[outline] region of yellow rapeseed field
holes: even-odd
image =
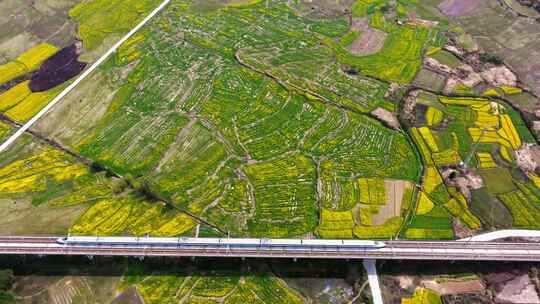
[[[481,111],[477,111],[477,118],[475,122],[476,126],[479,128],[484,129],[482,128],[491,129],[498,129],[499,127],[499,117],[496,115],[494,115],[489,112]]]
[[[466,97],[456,98],[441,96],[439,96],[439,100],[444,104],[462,105],[471,107],[474,109],[476,109],[484,107],[490,103],[488,99],[482,98],[470,98]]]
[[[434,137],[431,131],[428,127],[420,127],[422,128],[418,128],[418,130],[422,136],[422,137],[432,152],[439,152],[439,149]]]
[[[425,172],[423,185],[423,189],[426,193],[430,193],[439,185],[443,182],[439,172],[436,167],[432,166],[429,166],[425,168]]]
[[[196,223],[191,217],[183,213],[167,210],[163,204],[144,201],[130,196],[118,198],[107,198],[95,203],[83,214],[71,228],[71,233],[85,235],[109,235],[128,234],[141,236],[148,234],[155,236],[177,236],[185,233],[195,227]]]
[[[439,295],[435,292],[431,290],[423,288],[417,288],[414,293],[412,297],[413,298],[403,298],[401,302],[401,304],[438,304],[442,303]]]
[[[0,84],[2,84],[21,76],[27,73],[28,72],[25,66],[25,65],[22,64],[18,62],[9,62],[9,63],[2,65],[0,65]]]
[[[498,166],[497,165],[493,159],[491,154],[490,153],[482,152],[477,152],[476,155],[477,159],[479,163],[479,167],[483,169],[486,168],[495,168]]]
[[[494,88],[489,88],[491,89],[488,89],[483,92],[482,93],[483,96],[491,96],[500,97],[501,95],[498,90]]]
[[[18,104],[22,101],[28,96],[32,93],[29,87],[29,81],[24,81],[14,86],[5,92],[0,95],[0,111],[4,112],[10,109]]]
[[[53,99],[61,90],[61,86],[50,90],[49,91],[32,93],[27,96],[21,101],[7,110],[5,114],[12,119],[19,122],[25,122],[35,115]]]
[[[433,209],[434,205],[434,204],[425,192],[420,192],[419,198],[418,201],[418,205],[416,215],[420,215],[428,213]]]
[[[431,126],[439,124],[442,121],[443,117],[443,112],[440,110],[434,107],[428,107],[428,109],[426,111],[426,121],[428,126]]]
[[[79,177],[88,173],[88,169],[84,166],[80,164],[76,164],[66,160],[64,154],[57,150],[52,148],[45,148],[42,152],[36,155],[31,156],[27,158],[15,161],[7,165],[0,169],[0,193],[15,193],[32,192],[42,190],[46,187],[47,178],[51,178],[59,182]]]
[[[58,51],[58,48],[50,44],[46,43],[42,43],[28,50],[23,53],[13,61],[3,65],[0,65],[0,84],[2,84],[33,71],[39,68],[40,65],[47,59]]]
[[[185,214],[181,213],[157,229],[153,234],[157,236],[171,236],[180,235],[186,232],[195,227],[196,223],[191,217]]]
[[[351,211],[335,211],[326,209],[322,209],[321,214],[321,222],[317,230],[317,234],[323,238],[352,238],[352,231],[354,224],[353,216]]]
[[[540,177],[533,173],[529,173],[528,176],[537,188],[540,189]]]
[[[412,135],[413,139],[417,145],[423,158],[425,163],[428,165],[433,165],[434,162],[429,148],[419,131],[418,128],[414,127],[410,129],[411,137]]]
[[[500,153],[501,157],[509,163],[513,163],[514,159],[511,153],[511,150],[505,146],[500,146]]]
[[[466,200],[461,193],[457,192],[454,195],[458,198],[453,198],[443,205],[453,216],[457,217],[461,220],[471,229],[477,229],[481,228],[481,223],[479,219],[469,210],[468,205]]]
[[[355,236],[361,239],[387,239],[391,238],[395,236],[399,230],[403,222],[403,217],[397,216],[387,220],[383,225],[373,226],[362,226],[358,225],[354,227],[353,231]]]
[[[506,139],[510,143],[512,148],[515,150],[519,149],[520,146],[521,148],[521,139],[518,132],[513,123],[509,115],[507,114],[503,114],[505,115],[500,115],[500,119],[501,127],[497,132],[502,138]]]
[[[497,143],[508,148],[512,147],[511,143],[506,139],[501,137],[498,133],[498,132],[494,130],[490,130],[484,131],[483,135],[482,133],[482,129],[476,128],[469,128],[468,131],[471,136],[471,137],[474,142],[478,141],[482,143]]]
[[[518,94],[522,92],[523,91],[522,89],[518,87],[515,87],[507,86],[504,85],[500,87],[502,89],[504,93],[509,95],[514,94]]]
[[[360,191],[360,196],[359,201],[364,204],[373,205],[382,205],[386,204],[386,193],[385,189],[384,180],[380,179],[372,178],[361,178],[357,180]]]
[[[25,52],[18,57],[17,57],[16,61],[25,65],[28,71],[33,71],[37,69],[44,61],[56,53],[60,49],[50,44],[46,43],[42,43],[30,49]]]

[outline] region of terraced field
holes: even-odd
[[[501,11],[491,4],[477,6],[487,11],[452,20],[443,15],[457,15],[455,2],[399,0],[360,0],[316,1],[173,0],[7,151],[0,155],[0,229],[5,234],[42,234],[269,237],[359,239],[452,239],[470,235],[485,229],[513,227],[540,230],[540,165],[536,161],[538,144],[530,129],[538,100],[534,94],[535,75],[518,79],[492,54],[482,52],[470,32],[474,18]],[[66,87],[71,80],[162,2],[158,0],[32,1],[27,12],[13,1],[0,2],[0,23],[15,30],[11,34],[0,28],[0,139],[5,140],[22,123],[27,122]],[[45,290],[25,299],[36,303],[49,296],[52,302],[79,303],[98,296],[142,303],[346,303],[365,289],[359,280],[338,284],[326,277],[318,295],[305,291],[311,281],[283,275],[263,262],[255,272],[248,268],[232,272],[213,264],[210,272],[179,261],[182,267],[146,269],[144,264],[123,267],[105,292],[94,288],[98,279],[63,278]],[[515,22],[510,29],[471,30],[497,39],[493,43],[482,37],[480,45],[496,52],[504,37],[519,29],[534,30],[532,23]],[[428,289],[408,290],[401,303],[442,303],[439,294]],[[510,41],[521,53],[532,34]],[[529,71],[504,48],[505,59],[518,63],[518,72]],[[526,116],[515,109],[528,108]],[[369,295],[356,299],[369,302]]]
[[[408,134],[387,128],[388,120],[370,115],[373,110],[395,113],[398,105],[388,97],[391,87],[412,83],[426,54],[444,63],[452,59],[451,67],[460,59],[445,51],[438,51],[446,41],[444,24],[428,23],[406,16],[419,6],[409,1],[356,1],[351,18],[311,19],[297,12],[298,5],[262,1],[226,3],[204,9],[191,2],[177,0],[121,46],[119,50],[37,125],[36,131],[116,177],[106,181],[122,185],[122,191],[95,201],[72,225],[73,233],[178,235],[193,232],[201,220],[225,232],[238,236],[293,237],[307,236],[361,238],[387,238],[399,235],[410,238],[453,238],[456,220],[473,230],[491,223],[474,201],[488,195],[504,222],[514,214],[526,212],[515,209],[526,193],[514,184],[509,172],[522,145],[534,139],[514,108],[494,105],[488,98],[438,98],[426,108],[424,124],[413,127]],[[92,0],[73,7],[68,15],[80,24],[77,32],[87,52],[84,57],[110,43],[110,39],[128,30],[158,3],[154,1],[112,2]],[[60,86],[45,92],[31,92],[28,81],[20,81],[0,95],[0,107],[7,120],[25,122],[64,87]],[[485,181],[485,188],[466,193],[444,181],[442,172],[463,162],[478,169],[477,174]],[[42,43],[5,65],[25,66],[24,74],[36,69],[58,49]],[[382,33],[383,44],[371,54],[352,53],[348,46],[362,37],[362,31]],[[56,194],[41,194],[31,200],[56,204]],[[64,180],[34,177],[47,185],[64,184]],[[532,187],[534,172],[515,181]],[[501,86],[504,94],[520,94],[521,88]],[[387,10],[397,12],[397,21],[392,19]],[[531,221],[513,220],[518,227]],[[497,181],[491,176],[506,176],[505,181]],[[476,146],[480,147],[472,157],[469,153]],[[46,153],[35,156],[39,159],[48,157]],[[130,192],[144,193],[140,198]],[[151,203],[154,199],[166,205]],[[82,192],[76,187],[68,191]],[[412,185],[421,183],[419,190]]]
[[[192,235],[199,224],[191,217],[160,202],[146,200],[139,191],[135,191],[123,180],[117,177],[112,177],[103,172],[96,172],[82,160],[76,158],[68,153],[30,136],[24,136],[9,152],[1,155],[0,160],[1,168],[0,197],[3,219],[0,225],[5,234],[29,234],[33,235],[70,233],[85,235],[120,235],[124,234],[139,235],[153,234],[158,235]],[[7,132],[12,128],[2,123],[0,131]],[[25,225],[15,224],[21,221],[25,221]]]
[[[119,291],[134,285],[146,303],[176,303],[181,300],[187,303],[277,303],[305,303],[305,299],[298,292],[291,288],[281,279],[275,276],[269,271],[262,272],[255,275],[242,275],[238,272],[224,271],[217,267],[213,274],[208,273],[170,272],[156,273],[152,275],[147,275],[136,267],[128,269],[118,287]]]
[[[419,70],[424,49],[427,46],[438,46],[445,41],[438,35],[438,31],[427,27],[415,26],[402,26],[398,27],[391,22],[387,21],[383,15],[381,13],[371,16],[370,25],[374,28],[382,31],[388,33],[384,46],[380,51],[375,54],[361,57],[354,56],[335,45],[339,62],[350,65],[357,68],[366,75],[375,77],[386,81],[395,82],[402,84],[410,83],[414,78]]]
[[[124,44],[116,55],[97,73],[81,85],[83,91],[98,90],[97,94],[72,94],[39,124],[38,130],[70,147],[82,155],[142,186],[158,197],[235,235],[287,237],[307,235],[315,232],[323,206],[332,210],[352,209],[361,198],[350,194],[351,185],[361,178],[386,178],[415,181],[419,173],[419,164],[411,144],[402,133],[388,129],[380,122],[362,113],[378,107],[391,109],[395,106],[383,97],[388,85],[378,80],[345,74],[332,59],[332,49],[316,45],[325,38],[313,21],[299,16],[284,4],[255,4],[239,7],[231,7],[204,13],[190,10],[187,3],[177,1],[147,27]],[[303,67],[314,64],[311,57],[301,55],[319,48],[320,57],[328,67],[326,74],[304,74]],[[65,124],[56,129],[54,122],[61,117]],[[276,50],[277,54],[261,53],[261,49]]]
[[[467,196],[443,182],[441,171],[465,160],[478,167],[484,180],[499,169],[499,159],[513,160],[514,151],[532,138],[527,128],[511,107],[494,116],[488,99],[455,99],[444,97],[429,106],[425,114],[426,125],[410,129],[410,137],[371,117],[370,112],[381,108],[392,113],[398,106],[386,97],[392,83],[406,84],[411,82],[417,73],[426,50],[439,48],[446,40],[439,34],[443,28],[413,21],[400,25],[383,13],[389,3],[356,3],[353,24],[342,18],[310,19],[296,13],[294,7],[280,2],[254,2],[222,6],[218,9],[199,10],[186,1],[173,1],[168,8],[120,47],[117,53],[86,80],[37,126],[37,131],[114,174],[131,189],[146,193],[147,199],[129,196],[100,201],[84,212],[71,228],[75,232],[176,235],[193,232],[199,218],[236,236],[295,237],[300,236],[378,238],[387,238],[399,235],[411,238],[452,238],[455,218],[473,230],[486,224]],[[87,49],[98,48],[106,39],[100,28],[116,33],[124,32],[157,3],[151,1],[125,7],[125,3],[92,1],[75,7],[69,15],[80,23],[79,35]],[[24,122],[53,96],[55,92],[31,93],[26,82],[22,82],[0,95],[0,104],[7,118]],[[384,44],[376,53],[364,56],[350,53],[346,47],[359,37],[354,28],[367,27],[385,33]],[[163,206],[150,204],[149,199],[158,199],[177,209],[173,213]],[[131,11],[113,24],[108,23],[120,9]],[[486,144],[500,144],[499,155],[490,155]],[[473,158],[468,155],[476,141],[483,145]],[[134,217],[151,218],[156,215],[162,220],[144,223]],[[416,7],[412,3],[400,2],[400,9],[406,11]],[[518,195],[502,197],[512,206]],[[438,127],[449,118],[453,120],[446,129]],[[494,195],[503,195],[518,188],[513,187]],[[103,10],[99,15],[89,15],[91,10]],[[501,188],[489,182],[486,189]],[[421,190],[411,186],[420,182]]]

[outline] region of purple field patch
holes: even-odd
[[[446,0],[441,3],[438,7],[441,12],[448,16],[455,17],[467,15],[471,13],[481,4],[486,0]]]
[[[79,74],[86,67],[86,63],[79,62],[78,59],[80,52],[79,48],[76,43],[64,48],[48,59],[40,66],[39,70],[34,73],[31,77],[29,86],[32,92],[40,92],[48,90],[61,84]]]

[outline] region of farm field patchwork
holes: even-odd
[[[345,48],[363,34],[347,27],[348,21],[341,17],[324,20],[306,18],[284,3],[256,2],[224,5],[214,9],[198,10],[190,2],[178,0],[122,45],[119,50],[37,125],[37,131],[125,180],[132,188],[147,193],[147,198],[129,196],[102,201],[88,209],[72,227],[76,232],[176,235],[192,232],[197,223],[187,215],[177,216],[178,211],[186,212],[236,236],[386,238],[398,236],[412,238],[453,238],[455,224],[478,230],[487,222],[474,200],[479,195],[463,192],[463,187],[448,182],[446,171],[466,162],[483,181],[484,190],[501,206],[512,205],[519,196],[503,196],[517,190],[511,168],[522,145],[534,142],[531,133],[515,109],[487,98],[455,98],[440,96],[426,102],[423,124],[414,126],[406,134],[389,128],[387,118],[370,115],[374,109],[395,112],[399,106],[387,95],[392,85],[411,83],[420,69],[426,53],[442,63],[454,67],[460,59],[441,49],[446,40],[441,34],[444,26],[411,20],[403,23],[393,21],[384,11],[389,7],[398,10],[400,19],[406,18],[403,13],[418,6],[401,0],[396,8],[386,1],[357,1],[353,7],[355,19],[350,27],[385,32],[384,43],[379,51],[368,55],[353,54]],[[157,4],[151,0],[128,4],[116,1],[108,3],[95,0],[75,6],[69,15],[81,24],[78,33],[86,50],[98,49],[108,39],[103,33],[123,33]],[[62,86],[40,93],[30,92],[27,81],[21,81],[0,95],[0,108],[6,117],[17,122],[25,122],[58,92]],[[135,214],[145,217],[162,216],[163,222],[142,224],[130,218]],[[175,213],[148,201],[152,197],[173,206]],[[504,94],[522,94],[520,87],[500,86]],[[116,12],[128,10],[127,14],[112,24]],[[531,180],[524,176],[522,181],[531,185]],[[474,155],[469,155],[472,148],[478,149]]]
[[[169,271],[163,270],[149,274],[140,266],[135,265],[127,269],[118,285],[118,290],[124,290],[131,286],[135,286],[145,303],[175,303],[182,299],[189,303],[228,303],[232,304],[241,303],[305,303],[304,297],[290,286],[282,279],[276,276],[268,269],[262,269],[253,274],[244,274],[239,271],[234,271],[223,265],[213,267],[211,273],[207,271],[193,272],[189,270],[174,269]]]
[[[515,159],[526,147],[534,142],[527,128],[522,128],[523,120],[509,105],[484,98],[452,98],[440,96],[437,101],[432,101],[425,112],[427,126],[411,128],[410,132],[428,166],[424,168],[423,190],[418,199],[416,214],[408,226],[405,236],[409,238],[452,238],[453,219],[458,219],[460,223],[471,229],[494,225],[504,227],[512,224],[517,227],[534,229],[536,225],[531,216],[536,213],[535,198],[539,190],[534,183],[535,174],[526,172],[518,174]],[[441,127],[433,123],[433,111],[435,107],[440,113],[439,123],[449,120]],[[440,160],[440,149],[451,152],[454,156],[445,161]],[[443,174],[446,180],[443,184]]]
[[[171,0],[166,6],[0,156],[0,231],[6,235],[51,235],[300,238],[305,239],[446,240],[463,238],[497,228],[540,229],[540,104],[538,98],[538,26],[537,13],[523,1],[399,0]],[[33,260],[27,257],[15,266],[19,269],[9,290],[0,285],[0,303],[4,294],[26,303],[283,303],[369,303],[373,297],[360,264],[350,260],[342,269],[330,261],[272,261],[268,260],[156,259],[147,257],[144,262],[110,257],[112,277],[95,270],[109,262],[68,259],[61,264],[76,263],[84,275],[72,269],[46,276],[30,276]],[[153,10],[162,0],[0,1],[0,142],[47,105],[75,77]],[[460,272],[455,262],[449,271],[461,274],[420,279],[405,272],[410,263],[394,264],[378,264],[400,274],[390,278],[380,276],[385,303],[468,303],[468,299],[501,298],[500,286],[487,288],[493,278]],[[518,291],[532,293],[538,272],[534,268],[520,278]],[[11,274],[0,269],[0,279]]]
[[[535,60],[531,61],[530,58],[538,58],[539,32],[540,25],[536,22],[529,23],[527,18],[516,15],[515,10],[507,8],[507,3],[514,3],[511,5],[524,9],[529,7],[519,5],[514,1],[507,0],[503,5],[492,2],[487,2],[482,5],[468,14],[456,18],[456,22],[465,30],[474,37],[478,37],[477,42],[486,52],[496,54],[505,60],[516,72],[522,82],[529,86],[536,95],[540,92],[540,78],[534,72],[539,63]],[[536,106],[532,106],[527,109],[531,110]]]
[[[15,55],[9,53],[7,62],[2,58],[0,66],[0,112],[12,120],[23,124],[36,114],[66,87],[62,83],[75,76],[85,67],[85,63],[77,62],[80,50],[75,51],[75,58],[70,58],[68,48],[77,44],[73,42],[75,33],[65,32],[72,29],[67,22],[48,36],[51,41],[38,37],[28,37],[22,34],[4,42],[8,45],[18,44],[16,48],[21,51]],[[90,1],[78,4],[69,9],[72,4],[69,0],[55,5],[43,4],[37,9],[40,13],[46,12],[50,14],[64,11],[64,15],[69,16],[75,22],[79,22],[77,37],[85,43],[86,51],[83,56],[87,61],[94,61],[98,55],[89,52],[97,48],[100,53],[111,44],[110,40],[127,32],[152,9],[157,5],[159,1],[134,1],[130,4],[123,1]],[[49,86],[47,90],[43,89],[37,90],[36,82],[44,81],[55,81],[56,85]],[[44,22],[46,27],[42,29],[43,34],[50,30],[46,21],[41,20],[34,23]],[[20,9],[8,3],[9,9],[17,10]],[[46,74],[36,78],[38,71]],[[55,23],[60,21],[51,19],[48,23]],[[46,65],[48,70],[44,71],[39,70]],[[48,15],[42,19],[55,18]],[[88,12],[100,11],[98,14]],[[62,37],[53,39],[57,35]],[[70,33],[73,37],[67,38]],[[64,17],[55,16],[60,19]]]
[[[125,1],[115,0],[111,1],[97,0],[80,3],[69,11],[69,17],[78,22],[78,36],[84,43],[87,49],[92,50],[101,45],[110,33],[116,33],[120,34],[129,31],[137,24],[138,20],[142,20],[148,13],[160,3],[160,1],[154,0],[133,0]],[[97,15],[93,12],[99,12]]]
[[[330,203],[325,206],[320,213],[320,222],[316,231],[319,236],[325,238],[351,238],[355,236],[359,238],[390,238],[396,235],[403,221],[403,217],[409,210],[412,205],[413,188],[410,182],[399,180],[389,180],[361,178],[347,183],[329,193],[343,202],[345,206],[336,207]]]
[[[429,46],[433,47],[437,47],[444,43],[444,37],[440,36],[437,28],[432,28],[410,24],[403,26],[397,26],[392,22],[388,21],[380,11],[378,11],[370,16],[370,26],[381,31],[388,33],[383,48],[378,52],[374,54],[366,56],[355,56],[351,54],[338,45],[328,40],[325,42],[335,49],[339,63],[347,64],[357,68],[366,75],[371,76],[388,81],[403,84],[411,83],[421,66],[422,56],[425,48]]]
[[[419,164],[411,143],[402,133],[387,128],[381,122],[361,113],[379,107],[392,109],[394,105],[382,97],[387,84],[366,77],[348,75],[331,62],[330,49],[320,49],[320,56],[329,66],[328,82],[341,76],[347,87],[336,87],[336,83],[319,82],[306,91],[301,72],[303,68],[295,64],[308,64],[294,46],[314,48],[322,33],[312,32],[313,21],[294,15],[286,5],[272,4],[271,10],[258,3],[239,8],[229,7],[204,14],[188,10],[188,5],[179,1],[174,9],[167,10],[142,31],[126,42],[117,54],[100,69],[92,79],[81,83],[82,88],[90,88],[101,82],[104,94],[67,96],[66,101],[39,123],[38,130],[60,141],[82,155],[123,176],[177,207],[202,218],[235,235],[287,237],[309,235],[316,232],[322,207],[335,211],[350,210],[359,203],[388,206],[375,223],[380,224],[395,216],[393,223],[401,223],[401,189],[391,201],[385,197],[385,178],[413,182],[418,176]],[[257,54],[254,50],[266,45],[278,50],[292,50],[277,56],[267,54],[263,58],[273,58],[267,67],[252,67],[241,57]],[[240,29],[252,26],[245,20],[258,19],[266,26],[249,31]],[[59,130],[48,127],[60,116],[68,125]],[[88,110],[93,104],[99,108],[98,113]],[[344,96],[343,102],[334,100],[332,96]],[[378,179],[372,189],[370,179]],[[322,79],[320,75],[313,74],[313,79]],[[284,63],[287,67],[273,68]]]
[[[43,43],[27,50],[23,53],[18,56],[15,60],[0,66],[0,84],[4,83],[26,74],[34,71],[48,58],[57,52],[58,50],[56,47],[47,43]]]
[[[69,154],[29,136],[25,136],[9,152],[0,156],[0,178],[0,202],[3,207],[4,221],[0,224],[5,234],[63,234],[68,233],[84,235],[120,235],[124,234],[139,235],[153,234],[158,235],[192,235],[198,223],[190,216],[160,202],[147,201],[139,192],[131,190],[122,178],[106,176],[105,172],[94,172],[92,168]],[[25,217],[32,219],[27,225],[11,225],[10,223],[18,221]],[[0,124],[1,130],[10,129],[7,125]]]

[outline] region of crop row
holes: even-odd
[[[470,211],[467,201],[464,196],[460,192],[454,191],[454,197],[458,198],[453,198],[444,204],[444,206],[453,216],[458,218],[466,224],[469,228],[473,229],[477,229],[481,227],[481,223],[479,219]]]
[[[52,148],[44,147],[40,151],[26,156],[21,155],[19,159],[12,161],[0,169],[0,193],[4,196],[26,193],[35,193],[45,191],[55,191],[49,186],[65,183],[85,176],[89,174],[88,169],[83,165],[74,162],[72,158]]]
[[[59,86],[50,90],[42,92],[31,92],[29,88],[29,81],[24,81],[19,83],[0,95],[0,111],[4,112],[5,115],[14,120],[20,122],[25,122],[35,115],[53,99],[61,90],[63,86]]]
[[[296,15],[285,4],[268,2],[241,9],[231,9],[219,10],[209,14],[199,14],[192,12],[179,12],[175,19],[175,26],[183,29],[185,38],[192,43],[217,52],[228,58],[236,57],[243,62],[307,92],[315,92],[336,103],[361,111],[369,110],[380,104],[387,107],[391,106],[382,97],[386,88],[384,84],[358,75],[350,76],[341,71],[335,61],[332,48],[318,46],[320,40],[325,38],[318,32],[311,32],[315,21]],[[342,19],[325,20],[326,26],[331,28],[334,24],[341,26]]]
[[[12,131],[12,129],[9,125],[5,123],[0,121],[0,141],[3,141]]]
[[[155,7],[159,4],[159,1],[151,0],[115,0],[111,1],[107,0],[94,0],[92,1],[86,1],[77,5],[69,11],[69,16],[79,23],[78,34],[87,49],[91,50],[96,48],[112,33],[116,33],[121,34],[130,30]]]
[[[359,200],[360,194],[360,190],[357,182],[352,179],[338,177],[336,173],[332,171],[322,170],[320,180],[321,186],[320,193],[322,206],[336,210],[350,210]]]
[[[246,173],[254,186],[256,204],[255,217],[249,220],[248,225],[254,236],[281,237],[288,235],[300,235],[312,231],[316,227],[317,211],[314,203],[315,193],[315,167],[309,159],[300,155],[289,157],[273,161],[251,165],[246,168]]]
[[[333,211],[323,208],[321,211],[321,222],[317,229],[318,235],[323,238],[335,239],[344,238],[348,239],[353,237],[352,230],[354,226],[354,220],[351,211]]]
[[[408,239],[431,239],[435,240],[444,239],[454,239],[454,231],[451,229],[433,229],[413,228],[409,228],[405,233],[405,237]]]
[[[99,201],[92,205],[76,222],[69,231],[74,234],[87,235],[122,235],[126,234],[140,236],[148,235],[157,236],[174,236],[183,235],[190,231],[195,225],[193,219],[185,214],[172,210],[158,203],[149,203],[133,197],[125,197],[127,198],[108,199]]]
[[[366,238],[377,239],[387,239],[395,237],[399,230],[403,222],[403,218],[398,216],[399,217],[394,217],[386,221],[383,225],[373,226],[364,226],[358,225],[354,227],[353,232],[356,237],[366,239]]]
[[[47,43],[41,43],[26,51],[20,55],[15,60],[3,65],[0,65],[0,84],[4,83],[26,74],[32,72],[38,68],[46,59],[55,54],[59,50],[54,46]]]
[[[370,205],[382,205],[386,204],[386,199],[384,181],[380,179],[370,178],[362,178],[358,179],[342,178],[338,177],[335,172],[330,171],[331,175],[328,174],[328,170],[323,170],[321,179],[322,183],[322,187],[320,191],[321,199],[323,206],[337,210],[348,210],[358,203]]]
[[[428,126],[438,125],[442,120],[444,116],[444,113],[440,110],[434,107],[429,107],[426,111],[426,122]]]
[[[383,99],[383,95],[387,88],[383,83],[359,75],[351,76],[344,73],[334,61],[333,54],[329,48],[322,47],[312,48],[284,49],[278,44],[269,49],[265,48],[261,50],[243,49],[238,53],[238,57],[244,62],[298,88],[304,92],[317,94],[332,102],[360,112],[367,112],[378,106],[389,107],[394,106]],[[306,58],[306,54],[311,55]]]
[[[286,303],[304,303],[305,299],[297,292],[288,286],[285,282],[268,272],[258,272],[254,275],[239,276],[227,270],[223,270],[218,267],[213,269],[212,273],[190,271],[177,267],[164,271],[157,271],[153,269],[139,269],[145,266],[131,266],[124,274],[120,283],[120,288],[122,289],[134,286],[146,303],[154,304],[161,303],[177,303],[182,300],[188,303],[227,303],[231,304],[254,303],[263,304]],[[141,275],[141,274],[153,273],[150,275]]]
[[[488,168],[493,168],[497,167],[497,165],[493,159],[491,154],[490,153],[478,152],[477,151],[476,156],[479,164],[479,168],[483,169]]]
[[[412,25],[398,26],[389,21],[386,21],[380,12],[371,15],[371,26],[384,31],[388,33],[384,46],[380,51],[375,54],[366,56],[354,56],[338,45],[326,39],[326,43],[331,45],[335,49],[340,63],[347,64],[356,67],[366,75],[372,76],[389,81],[401,83],[410,83],[414,78],[421,65],[424,48],[428,45],[434,43],[438,34],[437,30],[425,27]]]
[[[386,204],[386,195],[384,181],[379,179],[367,178],[362,178],[358,180],[358,184],[360,189],[360,197],[359,202],[364,204],[373,205],[382,205]]]
[[[493,153],[499,152],[500,156],[510,164],[514,164],[513,151],[519,149],[523,142],[529,142],[529,132],[516,126],[523,126],[523,121],[513,109],[485,98],[475,98],[465,97],[455,98],[439,96],[437,109],[450,118],[448,127],[434,131],[427,128],[412,128],[410,132],[427,164],[423,187],[427,194],[419,196],[417,214],[405,234],[406,237],[417,238],[432,238],[449,236],[450,230],[443,227],[432,227],[421,217],[439,214],[431,220],[432,224],[447,221],[449,216],[440,212],[440,206],[444,207],[453,217],[458,218],[471,229],[479,229],[482,224],[477,216],[493,206],[477,206],[494,199],[495,194],[506,206],[512,215],[516,227],[535,227],[538,199],[532,189],[537,189],[522,178],[511,175],[507,167],[501,167],[495,162]],[[440,166],[456,164],[469,155],[476,141],[476,158],[470,159],[469,166],[478,168],[477,173],[482,177],[485,188],[473,192],[471,204],[454,188],[446,188],[433,164]],[[432,177],[436,171],[437,181]],[[435,103],[431,102],[430,107],[435,107]],[[483,216],[481,221],[487,221]]]
[[[505,204],[512,214],[514,226],[532,229],[537,229],[540,225],[540,202],[537,197],[525,194],[518,190],[509,193],[498,195],[499,199]]]
[[[296,15],[284,3],[253,3],[247,6],[226,8],[202,13],[189,9],[190,3],[176,1],[138,34],[124,44],[116,55],[103,65],[94,78],[102,80],[104,94],[81,94],[70,103],[69,115],[73,122],[74,112],[85,127],[77,128],[78,136],[69,131],[61,134],[62,141],[81,154],[126,177],[136,188],[168,200],[178,207],[189,211],[238,235],[269,236],[281,237],[305,235],[314,231],[318,223],[318,198],[339,196],[338,207],[321,200],[323,206],[348,211],[361,199],[357,178],[416,180],[419,166],[406,137],[371,118],[330,104],[306,92],[286,86],[232,60],[237,50],[260,50],[264,46],[279,45],[284,51],[268,58],[269,63],[296,77],[312,66],[307,58],[309,53],[296,52],[302,48],[321,51],[313,53],[314,60],[326,60],[330,57],[328,51],[317,46],[321,33],[310,32],[314,21]],[[379,100],[387,88],[381,82],[344,74],[334,63],[321,74],[311,74],[320,86],[340,94],[352,94],[366,100]],[[102,203],[115,212],[114,221],[92,227],[86,215],[76,228],[82,231],[136,231],[129,222],[135,206],[115,210],[117,202],[113,200]],[[91,6],[71,12],[83,23],[93,24],[99,18],[88,13]],[[188,231],[193,224],[177,222],[170,232]],[[382,203],[385,199],[383,190],[364,200]],[[317,171],[321,181],[326,178],[331,181],[317,194]],[[88,41],[98,43],[101,38],[96,36]],[[111,11],[119,4],[114,0],[110,5]],[[93,5],[109,6],[100,0]],[[98,105],[97,111],[87,111]]]

